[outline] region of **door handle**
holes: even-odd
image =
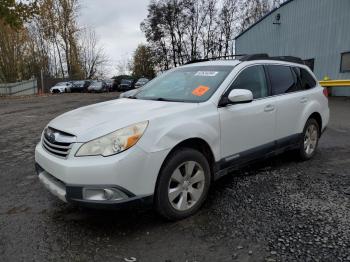
[[[300,99],[301,104],[302,103],[305,103],[309,100],[305,97],[304,97]]]
[[[264,111],[267,112],[273,111],[275,108],[275,106],[271,104],[270,104],[266,106],[265,105]]]

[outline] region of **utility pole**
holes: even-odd
[[[39,93],[39,94],[43,94],[44,92],[44,82],[43,73],[43,69],[41,69],[41,89]]]

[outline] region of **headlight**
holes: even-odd
[[[116,154],[126,150],[136,144],[143,134],[147,127],[149,121],[145,121],[140,123],[129,126],[108,134],[104,136],[93,140],[86,143],[81,146],[75,156],[95,156],[97,155],[108,156]]]

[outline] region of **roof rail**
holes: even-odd
[[[301,58],[292,56],[277,56],[271,57],[267,54],[255,54],[251,55],[248,55],[240,59],[241,62],[245,61],[264,60],[269,60],[282,61],[296,63],[305,65],[303,64],[305,64],[303,60]]]
[[[248,56],[245,54],[235,54],[233,55],[219,56],[207,58],[202,59],[198,59],[192,60],[184,64],[189,64],[201,62],[205,62],[215,60],[232,60],[238,57],[243,57]]]
[[[207,59],[194,59],[196,60],[192,60],[185,63],[185,65],[190,64],[202,62],[206,62],[211,60]]]
[[[262,54],[256,54],[246,55],[240,59],[239,60],[243,62],[244,61],[248,61],[261,60],[268,59],[269,57],[269,55],[265,53],[260,53]]]
[[[276,56],[274,57],[270,57],[269,60],[274,60],[290,62],[294,63],[301,64],[305,65],[305,63],[301,58],[292,56]]]
[[[243,62],[247,61],[264,60],[269,60],[282,61],[295,63],[300,64],[305,64],[303,60],[301,58],[292,56],[277,56],[271,57],[267,54],[265,53],[262,53],[258,54],[252,54],[248,55],[242,54],[229,55],[225,56],[220,56],[202,59],[193,60],[186,63],[187,64],[189,64],[201,62],[205,62],[213,60],[221,60],[221,59],[225,60],[236,59],[240,56],[239,61]]]

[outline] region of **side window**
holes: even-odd
[[[301,84],[301,89],[304,90],[310,89],[316,86],[317,84],[317,83],[314,78],[306,69],[302,68],[295,67],[294,70],[298,76],[299,80]]]
[[[236,89],[245,89],[250,90],[253,94],[253,98],[256,99],[262,98],[268,96],[268,88],[266,80],[265,73],[263,66],[259,65],[260,66],[252,66],[245,69],[240,73],[234,82],[231,86],[229,90]]]
[[[296,84],[295,78],[292,73],[292,72],[291,68],[287,66],[275,65],[268,65],[267,67],[271,83],[272,93],[272,95],[277,95],[298,91],[297,82]]]
[[[346,72],[350,72],[350,52],[345,52],[347,53],[342,53],[341,56],[341,68],[340,72],[342,73]]]

